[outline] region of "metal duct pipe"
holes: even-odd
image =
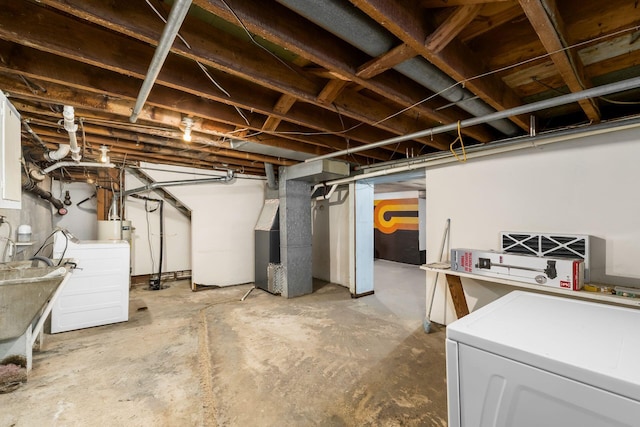
[[[385,30],[380,28],[372,19],[355,7],[341,0],[276,0],[328,31],[346,41],[372,57],[377,57],[387,52],[396,46],[397,42],[395,37]],[[395,70],[433,91],[453,103],[474,116],[480,116],[492,113],[494,109],[468,91],[464,89],[454,80],[423,58],[417,57],[406,61],[394,67]],[[489,124],[504,134],[511,136],[520,132],[519,128],[509,120],[502,120]]]
[[[84,162],[72,162],[66,161],[68,162],[59,162],[44,169],[41,173],[46,174],[61,167],[71,166],[80,167],[95,167],[110,168],[114,168],[116,164],[110,163],[106,163]]]
[[[268,163],[264,163],[266,178],[267,176],[267,184],[268,188],[273,190],[278,189],[278,184],[276,180],[275,175],[273,164]]]
[[[72,154],[72,159],[77,162],[81,161],[80,149],[77,142],[76,134],[78,126],[75,124],[74,107],[65,105],[63,110],[64,128],[68,132],[70,141],[70,150]]]
[[[67,214],[67,210],[62,202],[54,197],[51,192],[44,190],[26,176],[22,174],[22,189],[26,191],[34,194],[45,200],[49,201],[57,210],[57,214],[63,215]]]
[[[158,45],[155,51],[143,83],[137,98],[130,120],[131,123],[135,123],[144,105],[175,39],[191,5],[191,0],[176,0],[172,7],[166,24],[164,28]]]
[[[235,178],[234,171],[229,170],[226,176],[189,180],[169,181],[157,182],[133,189],[122,192],[122,196],[124,197],[145,191],[150,191],[159,188],[174,186],[195,185],[219,182],[224,183],[231,183]]]
[[[463,128],[482,124],[512,116],[525,114],[570,103],[589,98],[593,98],[640,87],[640,76],[622,81],[556,97],[520,106],[479,117],[463,120],[461,122],[444,125],[405,135],[391,138],[377,142],[339,151],[330,154],[318,156],[304,161],[307,162],[337,157],[409,140],[448,132],[456,130],[459,126]]]

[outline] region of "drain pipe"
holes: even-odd
[[[42,174],[46,175],[48,173],[61,167],[68,167],[66,166],[75,167],[93,167],[100,168],[98,167],[107,168],[114,168],[116,164],[110,163],[83,162],[72,162],[69,161],[65,162],[59,162],[46,168],[42,170]]]
[[[161,36],[160,40],[150,64],[144,81],[141,88],[132,113],[129,119],[131,123],[135,123],[146,101],[174,41],[191,5],[191,0],[176,0],[171,9],[168,19]]]
[[[58,150],[46,152],[43,156],[45,160],[50,161],[57,161],[62,159],[68,155],[71,150],[71,146],[68,144],[60,144]]]
[[[556,97],[489,114],[481,117],[477,117],[463,120],[459,122],[440,126],[360,146],[306,159],[305,162],[309,162],[342,156],[413,139],[425,137],[457,130],[458,127],[463,128],[482,124],[509,117],[533,112],[570,103],[589,98],[595,98],[606,95],[640,87],[640,76],[622,81]]]
[[[330,191],[326,192],[327,183],[322,183],[315,185],[312,189],[311,194],[314,194],[316,190],[322,187],[326,188],[325,189],[325,194],[316,197],[316,200],[329,200],[335,191],[338,186],[338,184],[333,184],[329,190]]]
[[[116,164],[110,163],[79,162],[65,161],[54,164],[42,170],[32,169],[29,171],[29,175],[32,179],[40,182],[43,181],[48,173],[61,167],[81,167],[114,168]],[[69,147],[68,145],[65,146]]]
[[[160,231],[159,238],[160,242],[159,255],[159,262],[157,274],[157,279],[151,278],[149,284],[149,290],[161,290],[162,288],[161,282],[162,274],[163,253],[164,241],[164,212],[163,210],[164,200],[160,199],[151,198],[144,196],[136,194],[128,194],[132,197],[146,201],[145,202],[145,206],[148,201],[158,202],[159,206],[159,233]]]
[[[54,197],[51,192],[41,189],[37,184],[33,182],[27,177],[24,174],[22,177],[22,186],[23,190],[30,192],[38,196],[43,199],[48,201],[56,208],[59,215],[66,215],[68,212],[66,208],[62,202]]]
[[[78,127],[75,123],[74,107],[65,105],[63,110],[64,126],[65,130],[68,132],[70,141],[70,150],[72,158],[75,162],[79,162],[82,157],[80,153],[80,149],[77,142],[76,134]],[[58,158],[53,160],[59,160]]]

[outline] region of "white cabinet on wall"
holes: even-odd
[[[0,91],[0,208],[21,209],[21,145],[20,118],[19,114],[9,102],[4,94]]]

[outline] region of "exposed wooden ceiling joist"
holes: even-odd
[[[557,10],[554,0],[519,0],[520,4],[545,48],[571,92],[577,92],[589,88],[591,84],[584,74],[583,65],[575,50],[569,49],[565,41],[565,32],[564,23]],[[578,102],[590,121],[600,122],[600,114],[596,101],[592,99],[587,99]]]
[[[382,23],[388,30],[405,43],[412,47],[419,53],[436,66],[459,82],[464,82],[464,85],[487,103],[498,110],[502,110],[518,106],[521,102],[511,89],[507,86],[494,75],[486,73],[491,70],[484,69],[483,61],[463,44],[457,40],[453,40],[439,52],[434,52],[428,49],[424,44],[430,33],[424,24],[420,21],[418,16],[401,3],[391,0],[351,0],[352,3],[376,21]],[[522,117],[513,117],[512,120],[523,129],[528,129],[529,123],[527,119]]]
[[[640,4],[626,0],[391,0],[334,0],[327,2],[304,0],[194,0],[136,125],[127,121],[164,26],[161,16],[168,16],[172,1],[26,0],[19,2],[0,0],[0,87],[50,149],[66,140],[58,125],[62,104],[74,106],[78,124],[83,126],[87,155],[94,156],[90,149],[105,144],[119,162],[147,161],[210,168],[226,167],[262,176],[265,162],[282,165],[404,135],[539,100],[640,75]],[[540,131],[640,114],[636,90],[593,100],[588,100],[538,112]],[[341,157],[353,165],[369,165],[447,149],[457,136],[452,133],[389,145]],[[512,117],[515,126],[505,121],[462,129],[465,145],[491,143],[508,135],[528,133],[529,117]],[[40,153],[44,149],[25,129],[23,141],[26,153]],[[181,140],[186,122],[191,121],[192,143]],[[458,81],[455,93],[444,90]],[[33,159],[44,168],[48,162]]]
[[[291,64],[285,64],[258,46],[240,41],[221,31],[214,30],[194,18],[188,18],[189,29],[182,30],[181,34],[188,43],[188,47],[177,41],[171,50],[183,57],[256,84],[256,88],[246,90],[248,97],[254,100],[266,100],[269,106],[273,105],[262,92],[267,88],[275,92],[271,96],[272,100],[282,93],[326,109],[335,117],[334,107],[318,99],[317,95],[322,91],[324,83]],[[70,40],[63,42],[59,40],[53,45],[49,45],[50,33],[44,26],[39,28],[38,48],[55,52],[89,64],[107,68],[122,74],[143,78],[153,50],[98,28],[82,26],[81,30],[85,36],[86,49],[79,55],[81,49]],[[162,21],[148,13],[148,7],[141,2],[129,2],[126,7],[108,10],[106,14],[100,2],[79,0],[64,2],[53,0],[44,0],[46,4],[133,38],[152,45],[157,44],[162,28]],[[191,69],[198,72],[195,62],[190,65],[177,59],[168,58],[156,83],[179,89],[202,94],[215,91],[219,94],[215,100],[219,102],[229,102],[226,98],[234,98],[239,86],[217,82],[233,97],[222,97],[220,91],[202,75],[185,78],[184,73]],[[365,109],[343,109],[340,114],[398,135],[406,132],[402,125],[403,117],[395,117],[380,123],[380,117],[372,117]],[[114,54],[108,63],[101,63],[94,57],[96,51],[105,50],[104,43],[109,43],[113,52],[124,52],[134,58],[142,58],[137,66],[123,68],[118,56]],[[53,28],[68,27],[74,25],[68,20],[43,11],[39,11]],[[189,90],[188,83],[203,82],[197,87]],[[20,11],[24,14],[37,14],[37,9]],[[236,101],[243,109],[249,102]],[[361,105],[362,101],[357,100],[348,105]],[[209,32],[207,39],[198,35]],[[340,120],[334,117],[336,123]]]

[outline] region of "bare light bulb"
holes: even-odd
[[[100,162],[103,163],[108,163],[109,161],[108,151],[108,147],[104,145],[103,144],[100,148],[101,155],[100,156]]]
[[[183,136],[183,140],[186,142],[190,142],[192,139],[191,132],[193,124],[193,119],[189,117],[185,117],[182,121],[182,125],[184,126]]]

